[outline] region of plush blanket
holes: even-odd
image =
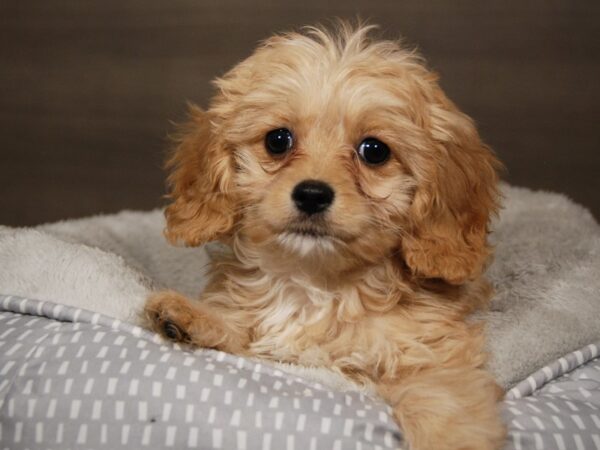
[[[488,346],[491,356],[489,367],[503,386],[510,387],[530,373],[568,352],[600,339],[600,228],[589,212],[561,195],[505,186],[505,207],[493,225],[492,239],[496,246],[496,257],[488,273],[496,288],[492,309],[476,317],[486,321]],[[149,212],[123,212],[119,214],[67,221],[25,229],[0,228],[0,294],[15,295],[60,303],[97,312],[135,324],[149,290],[168,287],[196,297],[206,283],[206,267],[210,257],[210,245],[199,249],[186,249],[169,246],[162,237],[164,221],[160,210]],[[291,370],[340,388],[353,387],[329,372],[297,367]]]

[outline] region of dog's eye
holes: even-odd
[[[357,150],[359,155],[367,164],[374,165],[378,165],[382,164],[388,160],[390,153],[389,147],[384,143],[372,137],[368,137],[362,141]]]
[[[265,141],[265,146],[268,152],[274,155],[281,155],[285,153],[291,149],[293,145],[293,138],[292,134],[288,129],[284,128],[280,128],[271,131],[266,134]]]

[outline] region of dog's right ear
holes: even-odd
[[[221,238],[230,234],[234,225],[235,212],[231,194],[232,177],[233,173],[232,156],[227,150],[223,141],[216,135],[210,114],[195,106],[190,106],[189,119],[182,127],[175,139],[175,147],[166,164],[166,168],[170,173],[168,177],[169,197],[173,202],[165,210],[167,222],[165,234],[169,241],[173,243],[182,242],[189,246],[197,246],[209,241]]]

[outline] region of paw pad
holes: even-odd
[[[166,320],[163,325],[163,331],[166,337],[172,340],[176,341],[180,341],[184,340],[185,333],[183,333],[181,329],[172,322]]]

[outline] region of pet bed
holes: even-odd
[[[402,448],[401,432],[391,418],[389,407],[373,396],[326,370],[273,365],[208,350],[187,352],[136,326],[137,315],[150,289],[167,286],[195,296],[202,288],[211,249],[178,249],[168,246],[161,237],[163,221],[160,211],[145,213],[128,212],[25,229],[0,228],[0,447],[13,449],[120,448]],[[559,195],[505,187],[505,208],[493,228],[497,256],[488,273],[497,290],[492,310],[485,314],[492,371],[508,392],[502,408],[509,432],[506,449],[577,449],[600,448],[600,319],[600,229],[588,212]]]

